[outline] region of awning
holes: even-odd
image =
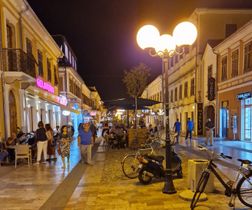
[[[121,99],[116,99],[112,100],[104,101],[104,104],[108,109],[121,108],[129,110],[134,110],[135,108],[135,99],[133,98],[119,98]],[[139,110],[142,109],[148,109],[148,106],[152,106],[156,104],[161,103],[161,102],[148,99],[140,98],[138,98],[137,101],[137,107]]]

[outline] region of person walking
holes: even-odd
[[[191,143],[192,137],[192,133],[194,126],[194,125],[193,121],[189,118],[188,118],[186,130],[186,135],[185,139],[187,142],[188,136],[189,134],[190,141],[190,145]]]
[[[181,128],[181,124],[178,118],[174,124],[174,130],[176,133],[176,142],[179,143],[179,140]]]
[[[207,146],[210,138],[210,146],[214,145],[213,144],[213,133],[214,125],[210,118],[209,118],[205,124],[206,132],[206,138],[205,143]]]
[[[60,155],[61,155],[62,161],[62,165],[63,163],[62,168],[64,169],[66,165],[65,162],[65,157],[67,157],[68,163],[69,165],[70,159],[70,148],[71,134],[68,133],[68,127],[69,126],[65,125],[63,127],[62,125],[60,137],[59,146],[58,150]]]
[[[92,132],[90,128],[90,124],[88,122],[84,122],[86,123],[83,123],[79,130],[78,140],[78,144],[80,148],[81,156],[81,161],[83,164],[86,163],[90,165],[93,165],[92,156]]]
[[[42,163],[46,163],[47,150],[48,142],[46,134],[46,129],[45,131],[44,125],[42,121],[39,121],[38,124],[38,128],[35,133],[35,137],[37,142],[37,160],[36,164],[39,164],[41,159],[42,152],[43,152],[43,156],[44,158]]]
[[[96,127],[94,122],[92,121],[91,120],[90,129],[92,133],[93,141],[94,142],[95,142],[97,134],[97,127]]]
[[[53,131],[50,125],[51,124],[47,124],[45,125],[47,140],[48,138],[48,145],[47,149],[48,159],[47,159],[48,161],[55,160],[57,159],[55,153],[55,142],[53,136]],[[51,157],[52,156],[55,158],[51,159]]]

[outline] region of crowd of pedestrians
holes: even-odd
[[[45,124],[41,121],[39,121],[37,130],[34,133],[34,139],[32,147],[32,154],[35,164],[46,163],[46,161],[57,161],[57,154],[61,157],[62,163],[62,168],[66,167],[70,160],[70,146],[75,132],[72,125],[63,125],[60,129],[59,125],[53,130],[50,124]],[[97,135],[97,127],[93,121],[87,121],[80,124],[78,128],[78,144],[81,156],[81,163],[86,164],[93,165],[92,156],[92,147],[95,142]],[[105,141],[113,148],[124,148],[128,146],[128,132],[123,124],[104,122],[102,126],[102,132],[101,134]],[[5,143],[0,132],[0,165],[8,156],[8,161],[13,162],[15,159],[15,151],[11,147],[21,142],[21,140],[24,135],[23,131],[19,128],[17,128],[17,132],[12,132],[11,137],[10,136]],[[212,146],[213,144],[213,135],[214,125],[210,118],[205,124],[206,136],[205,144]],[[194,122],[188,117],[186,124],[185,140],[188,145],[188,138],[191,144]],[[173,129],[176,134],[176,142],[179,144],[181,132],[181,123],[178,118],[174,124]],[[148,130],[149,137],[160,137],[160,132],[157,125],[153,127],[150,123]]]

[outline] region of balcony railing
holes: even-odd
[[[15,72],[22,72],[27,74],[35,78],[36,74],[35,68],[36,62],[35,57],[34,59],[33,55],[29,55],[22,50],[20,49],[11,49],[3,48],[1,54],[2,52],[1,60],[2,58],[3,65],[3,69],[4,71]]]

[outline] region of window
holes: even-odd
[[[26,45],[27,53],[30,57],[32,54],[32,44],[31,39],[30,41],[27,37],[26,40]]]
[[[238,50],[234,50],[236,51],[232,52],[232,77],[236,77],[238,74],[238,61],[239,51]]]
[[[51,70],[51,64],[49,59],[47,59],[47,80],[50,81],[51,81],[51,73],[52,75]]]
[[[221,71],[222,69],[221,74],[221,81],[223,81],[227,80],[227,56],[223,57],[225,58],[222,58],[221,64],[222,62],[222,68]]]
[[[56,65],[54,65],[54,84],[57,85],[59,84],[58,79],[58,74]]]
[[[210,65],[208,67],[208,79],[210,79],[213,75],[213,67],[214,66]]]
[[[252,42],[248,43],[245,47],[244,63],[244,72],[248,72],[252,70]]]
[[[171,97],[170,101],[173,102],[173,90],[171,90]]]
[[[182,97],[182,85],[180,85],[179,90],[179,98],[181,101]]]
[[[177,90],[177,86],[175,89],[175,101],[177,101],[177,93],[178,95]]]
[[[28,72],[33,72],[34,74],[35,70],[35,65],[34,58],[32,52],[32,44],[31,39],[30,41],[27,37],[26,39],[26,43],[27,57],[27,68]]]
[[[12,48],[16,47],[14,45],[14,39],[15,41],[14,34],[14,28],[11,24],[7,24],[6,26],[7,30],[7,48]]]
[[[62,91],[63,91],[63,78],[61,76],[59,79],[59,90]]]
[[[170,67],[173,67],[174,65],[174,57],[171,57],[170,60]]]
[[[191,78],[191,83],[190,96],[194,96],[195,94],[195,82],[194,77],[192,80]]]
[[[38,72],[39,76],[43,77],[43,55],[41,51],[39,50],[37,51],[38,55]]]
[[[188,97],[188,82],[185,82],[184,89],[184,97]]]

